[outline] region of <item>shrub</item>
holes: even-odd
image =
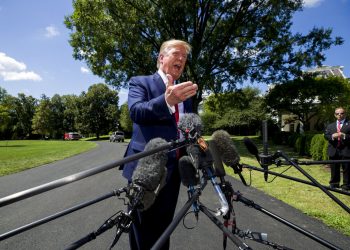
[[[325,154],[327,157],[327,149],[328,143],[323,134],[317,134],[315,135],[314,135],[311,141],[310,152],[312,159],[317,160],[322,160],[325,158]]]
[[[327,151],[328,149],[328,142],[324,137],[325,142],[323,146],[322,153],[322,160],[327,160],[329,159]]]
[[[305,134],[306,138],[305,139],[305,152],[304,152],[307,156],[311,156],[311,143],[312,139],[315,135],[316,134],[318,133],[316,132],[309,132]]]

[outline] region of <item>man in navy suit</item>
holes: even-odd
[[[335,109],[335,116],[337,121],[330,124],[326,128],[324,136],[328,141],[328,150],[327,152],[330,160],[350,160],[350,124],[346,117],[344,108],[340,107]],[[331,177],[329,182],[331,188],[340,188],[340,166],[342,166],[343,172],[343,180],[342,189],[347,191],[350,190],[350,163],[345,163],[341,164],[337,163],[335,164],[331,164]]]
[[[157,62],[158,71],[152,75],[132,77],[129,82],[128,105],[131,118],[133,122],[133,133],[125,155],[128,156],[143,151],[147,142],[154,138],[162,138],[168,141],[178,139],[177,122],[181,113],[192,112],[190,97],[194,96],[197,92],[198,86],[190,81],[186,81],[179,84],[174,85],[174,81],[179,79],[185,67],[187,57],[191,50],[191,46],[186,42],[179,40],[170,40],[163,43],[160,49]],[[177,166],[178,162],[175,151],[168,153],[167,173],[166,184],[161,190],[152,206],[144,211],[139,211],[129,234],[130,245],[131,249],[150,249],[162,234],[172,220],[174,215],[180,186],[180,179]],[[130,183],[131,181],[133,172],[137,166],[137,161],[126,163],[123,167],[123,175]],[[163,249],[169,249],[169,240],[164,244]]]

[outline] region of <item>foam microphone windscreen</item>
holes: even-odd
[[[226,176],[225,170],[220,156],[215,141],[211,140],[213,141],[209,141],[209,149],[213,158],[213,163],[215,172],[215,176],[219,177],[223,177]]]
[[[182,184],[187,187],[197,185],[199,182],[199,178],[197,174],[196,168],[193,165],[190,156],[182,156],[179,161],[179,170]]]
[[[197,114],[193,113],[186,113],[182,115],[179,122],[178,127],[183,133],[186,132],[190,132],[191,134],[196,132],[199,136],[202,134],[203,129],[202,122],[200,118]]]
[[[236,148],[230,136],[227,131],[221,130],[216,130],[212,135],[212,140],[215,144],[218,152],[221,157],[222,161],[228,166],[232,167],[236,167],[239,163],[240,159],[240,157]]]
[[[140,159],[132,177],[132,183],[136,184],[142,187],[146,190],[150,191],[154,191],[162,182],[166,175],[166,164],[168,160],[168,152],[164,150]],[[164,139],[160,138],[154,138],[147,143],[144,150],[147,151],[161,146],[166,143],[167,143]]]

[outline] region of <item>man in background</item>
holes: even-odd
[[[324,135],[328,142],[328,148],[327,152],[330,160],[350,160],[350,124],[346,117],[345,109],[341,107],[337,107],[334,114],[336,121],[332,123],[327,126]],[[340,168],[342,165],[343,175],[343,183],[341,186],[342,190],[349,191],[350,189],[350,163],[335,163],[331,165],[331,177],[329,183],[331,188],[340,188]]]

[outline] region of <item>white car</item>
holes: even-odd
[[[112,142],[124,142],[124,132],[120,131],[117,131],[113,132],[110,136],[109,141]]]

